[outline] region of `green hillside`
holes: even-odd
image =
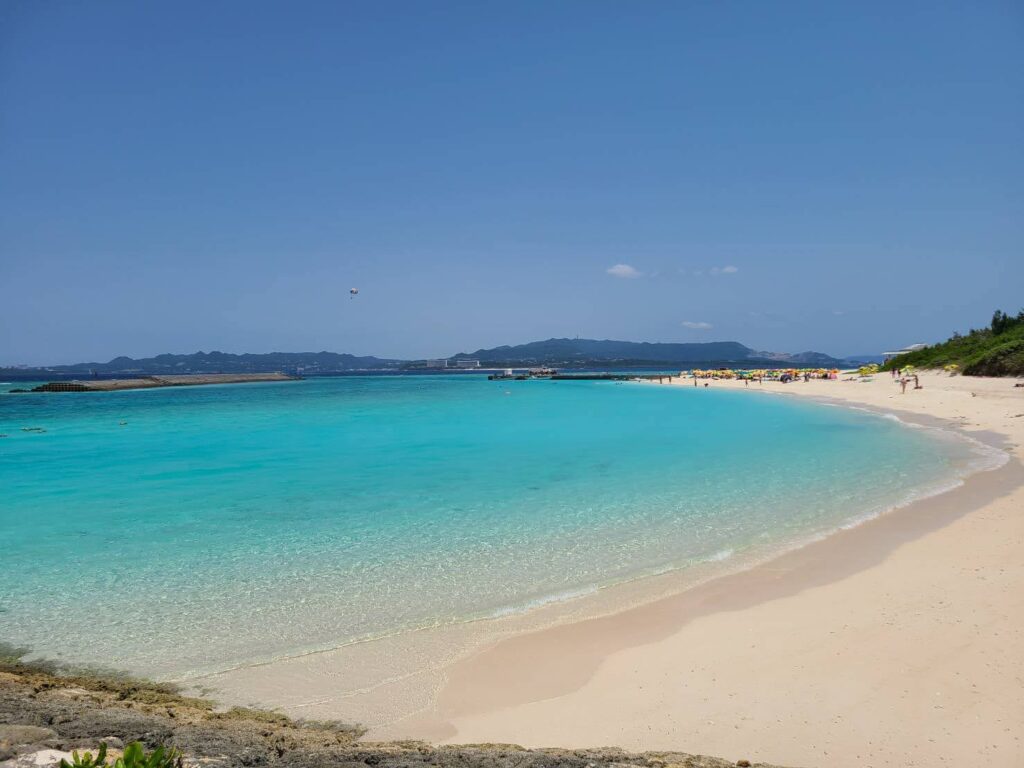
[[[955,364],[961,373],[968,375],[987,376],[1024,376],[1024,309],[1015,316],[996,310],[989,328],[971,330],[967,335],[956,334],[945,342],[892,358],[883,366],[883,370],[912,366],[920,368],[941,368]]]

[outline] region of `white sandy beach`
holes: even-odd
[[[814,396],[896,412],[907,418],[938,419],[999,445],[1013,457],[1003,468],[974,475],[958,489],[919,502],[751,569],[611,615],[575,621],[494,641],[467,658],[430,673],[437,678],[419,712],[371,730],[370,738],[417,738],[457,743],[508,742],[531,746],[619,746],[632,750],[674,749],[795,766],[973,765],[1024,765],[1024,494],[1020,461],[1024,442],[1024,390],[1010,381],[924,374],[924,389],[902,394],[887,374],[868,382],[820,381],[745,386],[742,382],[713,382],[711,386]],[[332,690],[353,685],[340,677],[352,659],[328,653],[231,672],[206,681],[228,699],[280,706],[290,714],[322,716],[345,714]],[[383,697],[401,696],[405,678],[373,692]],[[417,660],[393,658],[397,672],[411,671]]]

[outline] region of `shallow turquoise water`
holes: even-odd
[[[30,647],[44,655],[167,677],[200,673],[416,627],[508,612],[639,576],[798,542],[947,482],[973,460],[969,445],[866,413],[740,392],[597,382],[493,382],[466,375],[348,378],[94,394],[1,395],[0,405],[0,506],[0,640]],[[22,432],[25,426],[43,426],[45,433]]]

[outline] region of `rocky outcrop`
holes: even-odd
[[[456,768],[728,768],[737,764],[717,758],[674,752],[629,753],[615,748],[534,750],[503,744],[440,746],[419,742],[378,743],[361,741],[362,729],[331,722],[298,722],[272,712],[243,709],[217,711],[210,701],[181,696],[170,687],[133,681],[87,677],[66,677],[16,666],[0,672],[0,768],[24,768],[55,765],[72,750],[97,750],[101,741],[116,749],[137,740],[150,749],[162,744],[180,749],[191,768],[239,768],[246,766],[313,768],[422,768],[442,766]]]

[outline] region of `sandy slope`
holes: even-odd
[[[387,735],[434,737],[453,742],[513,742],[528,745],[616,745],[631,749],[685,748],[691,751],[806,766],[933,765],[1024,765],[1024,497],[1020,462],[1024,440],[1024,390],[1011,381],[928,375],[921,377],[925,388],[902,395],[887,375],[868,383],[818,381],[754,386],[748,388],[818,396],[947,420],[968,431],[984,430],[1014,456],[1004,468],[973,476],[962,488],[921,502],[744,573],[727,577],[647,606],[504,640],[451,667],[434,710],[391,726]],[[745,385],[715,382],[713,387]]]

